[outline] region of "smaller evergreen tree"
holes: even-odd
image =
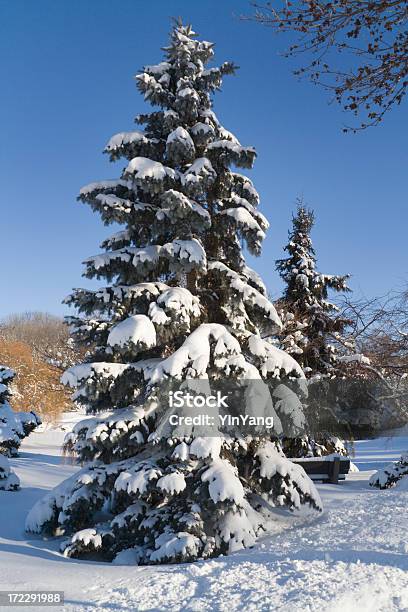
[[[302,200],[298,199],[297,213],[292,218],[292,229],[289,233],[289,241],[284,249],[288,254],[288,258],[277,260],[276,267],[285,284],[285,288],[283,298],[278,305],[280,309],[286,312],[284,329],[281,336],[283,348],[291,353],[310,377],[316,374],[333,375],[336,370],[337,343],[341,338],[349,322],[339,314],[339,308],[328,300],[329,289],[338,292],[346,292],[350,291],[346,283],[350,275],[330,275],[320,273],[316,268],[316,255],[310,235],[315,219],[313,211],[306,208]]]
[[[38,416],[33,412],[14,412],[9,404],[9,400],[11,393],[9,386],[15,376],[15,372],[11,369],[4,366],[0,365],[0,490],[15,490],[19,488],[19,479],[11,470],[8,458],[16,456],[22,439],[29,435],[41,422]]]
[[[277,303],[278,313],[284,325],[279,335],[280,347],[288,353],[300,364],[308,378],[317,381],[317,395],[311,401],[314,420],[318,423],[322,397],[321,379],[343,376],[345,368],[342,355],[348,344],[345,331],[350,322],[340,315],[338,307],[328,299],[329,291],[342,292],[350,291],[346,283],[350,275],[329,275],[319,272],[316,267],[316,255],[311,238],[311,232],[315,219],[313,211],[306,208],[302,200],[298,198],[296,214],[292,217],[292,228],[289,234],[289,243],[284,247],[289,257],[276,261],[276,267],[285,284],[283,296]],[[347,454],[345,447],[339,438],[325,431],[312,436],[308,435],[284,441],[285,452],[291,457],[318,456],[334,453]]]

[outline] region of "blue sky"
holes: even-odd
[[[227,77],[215,100],[215,110],[227,129],[233,131],[243,144],[255,146],[259,156],[251,176],[261,196],[262,211],[272,223],[262,256],[251,264],[262,273],[272,295],[278,295],[281,285],[274,268],[274,260],[282,255],[295,199],[301,193],[316,213],[317,223],[313,236],[321,271],[328,273],[352,273],[351,285],[357,294],[377,295],[402,286],[408,277],[406,237],[408,224],[406,179],[408,156],[406,147],[408,110],[407,103],[389,116],[383,126],[353,135],[342,134],[342,125],[349,120],[336,105],[329,105],[326,93],[305,81],[299,83],[291,74],[289,62],[278,55],[284,42],[262,26],[238,20],[238,14],[250,12],[249,2],[241,0],[164,1],[112,0],[0,0],[0,127],[2,142],[0,150],[2,283],[0,316],[24,310],[44,310],[61,315],[67,312],[61,301],[73,286],[89,286],[89,281],[81,277],[83,259],[99,251],[99,244],[110,231],[88,207],[75,202],[80,186],[95,180],[119,176],[121,165],[112,165],[101,152],[108,138],[116,132],[134,129],[133,117],[146,108],[132,77],[144,65],[161,61],[161,47],[166,44],[172,16],[182,16],[204,39],[216,42],[216,61],[233,60],[241,67],[236,77]]]

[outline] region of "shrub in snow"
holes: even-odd
[[[231,166],[251,167],[255,157],[254,149],[241,146],[237,139],[221,125],[212,110],[212,93],[220,87],[223,75],[235,72],[231,63],[209,69],[205,67],[213,55],[213,44],[196,40],[190,27],[175,26],[164,62],[146,68],[135,78],[145,98],[160,109],[137,118],[145,132],[118,133],[105,147],[112,160],[123,158],[128,161],[120,179],[89,184],[81,190],[80,199],[92,206],[106,224],[119,223],[126,227],[103,243],[104,252],[85,261],[87,277],[105,278],[110,285],[96,290],[77,289],[68,300],[83,315],[71,319],[75,339],[94,348],[88,362],[68,369],[62,380],[75,389],[74,399],[95,416],[78,423],[66,443],[85,465],[80,472],[54,489],[31,510],[26,523],[28,531],[65,534],[64,555],[78,557],[97,555],[108,560],[146,564],[186,561],[215,556],[252,545],[265,526],[273,507],[299,508],[303,503],[317,510],[322,506],[315,488],[302,469],[288,461],[275,441],[242,435],[206,437],[186,428],[168,436],[162,431],[163,404],[160,400],[170,382],[236,380],[245,389],[253,380],[259,382],[288,377],[305,378],[296,361],[268,340],[282,324],[260,277],[246,265],[242,248],[243,240],[251,253],[258,254],[268,223],[257,209],[259,197],[249,178],[231,170]],[[302,424],[297,395],[283,384],[276,384],[270,399],[276,413],[292,422],[295,432]]]
[[[305,434],[303,436],[292,438],[284,437],[282,444],[285,455],[292,458],[313,457],[319,457],[333,454],[345,456],[348,456],[348,451],[343,441],[337,437],[323,432],[314,438],[309,435]]]
[[[13,370],[4,366],[0,365],[0,490],[16,490],[19,486],[19,481],[17,476],[11,472],[10,466],[7,457],[12,457],[16,456],[22,439],[30,434],[41,422],[38,416],[33,412],[14,412],[9,403],[10,391],[8,385],[13,381],[15,374]]]
[[[382,489],[386,489],[392,487],[405,476],[408,476],[408,452],[400,457],[402,458],[398,462],[392,463],[381,470],[372,475],[369,482],[370,486]]]
[[[11,491],[19,489],[20,483],[19,478],[11,470],[10,463],[6,456],[0,454],[0,490]]]

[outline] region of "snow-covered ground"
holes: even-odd
[[[362,471],[350,474],[344,484],[318,486],[326,508],[323,515],[317,518],[279,516],[277,520],[277,534],[262,538],[253,549],[213,560],[191,564],[151,567],[115,566],[108,564],[67,559],[58,554],[58,542],[29,536],[23,532],[25,515],[38,498],[77,469],[61,458],[60,449],[65,432],[58,428],[46,428],[41,432],[33,434],[23,442],[20,458],[12,460],[13,467],[21,480],[22,490],[18,492],[0,492],[0,590],[65,590],[65,610],[87,612],[126,610],[136,611],[149,610],[217,611],[250,610],[342,612],[408,611],[408,492],[400,488],[390,491],[379,491],[368,488],[368,479],[373,471],[400,457],[401,451],[408,450],[408,435],[357,442],[354,461]],[[64,427],[69,430],[77,415],[66,415]],[[32,606],[30,610],[45,610]]]

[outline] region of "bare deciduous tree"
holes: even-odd
[[[0,323],[0,332],[3,338],[12,341],[25,343],[31,348],[35,357],[46,361],[52,365],[62,370],[80,361],[83,355],[83,351],[76,347],[70,338],[69,333],[69,329],[62,319],[54,315],[42,312],[24,312],[26,313],[12,314]]]
[[[73,409],[69,391],[60,383],[61,372],[84,359],[85,350],[76,346],[70,338],[68,327],[61,318],[44,312],[26,312],[11,315],[0,322],[0,363],[5,363],[16,371],[18,375],[13,390],[12,404],[15,409],[35,409],[48,418],[55,418],[61,411]]]
[[[408,82],[408,0],[312,0],[286,1],[277,0],[264,4],[252,3],[256,10],[254,15],[243,19],[251,19],[268,26],[278,33],[285,32],[294,40],[285,53],[286,56],[301,56],[305,58],[304,64],[295,71],[295,75],[308,75],[313,83],[321,85],[333,93],[336,100],[344,109],[361,117],[359,126],[350,128],[345,126],[344,131],[361,129],[378,124],[392,107],[400,104],[406,93]]]
[[[71,410],[75,408],[69,398],[69,392],[60,382],[61,370],[35,355],[29,344],[20,341],[7,339],[0,334],[0,363],[6,364],[17,372],[17,376],[11,387],[13,393],[10,403],[15,410],[34,410],[48,419],[53,419],[64,410]]]
[[[370,379],[381,381],[380,392],[376,396],[376,401],[392,403],[397,407],[400,414],[403,418],[408,419],[408,288],[401,292],[394,292],[382,298],[355,301],[345,298],[343,305],[343,314],[353,321],[351,334],[360,352],[369,358],[370,363],[363,366]]]

